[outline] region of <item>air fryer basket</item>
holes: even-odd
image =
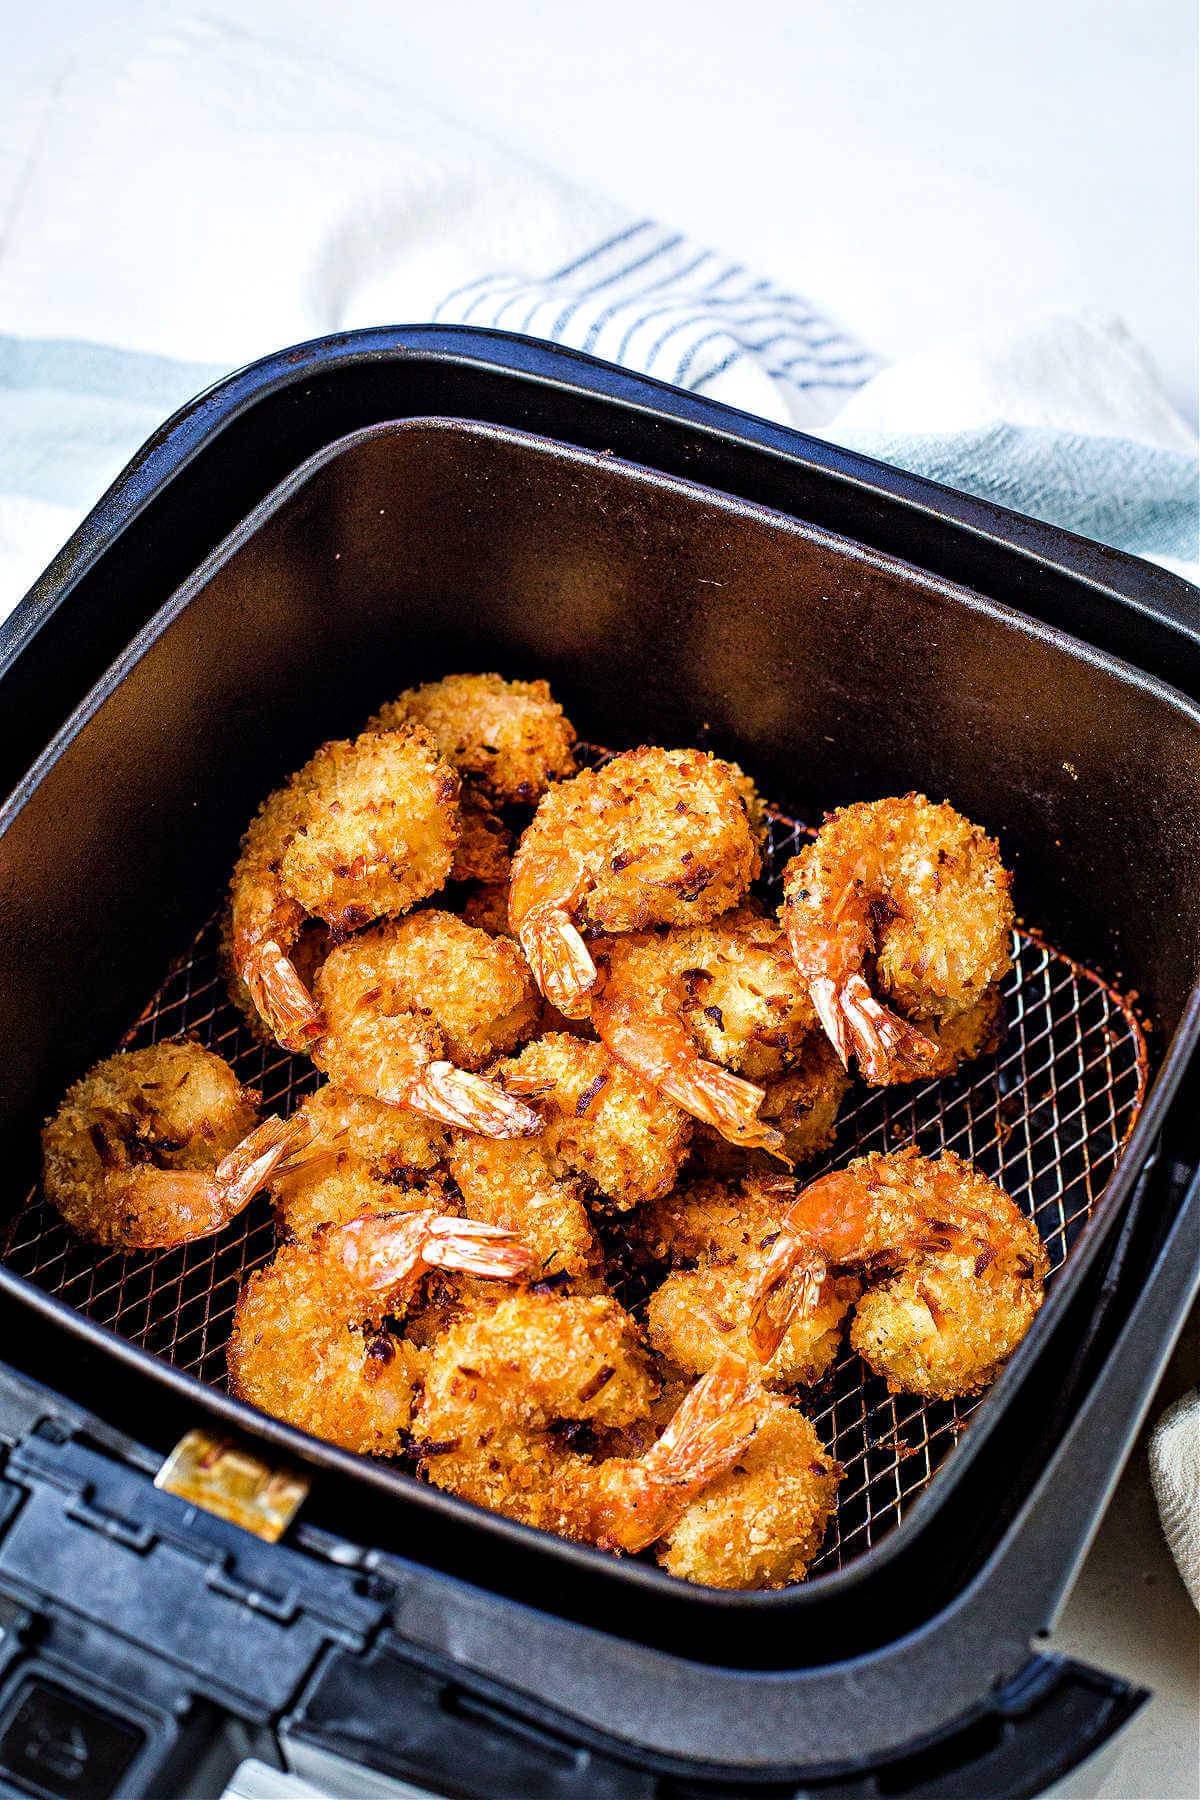
[[[1023,931],[1005,994],[1006,1032],[1000,1050],[952,1079],[897,1090],[857,1091],[843,1110],[835,1153],[813,1171],[864,1153],[916,1142],[929,1155],[952,1149],[994,1177],[1033,1216],[1056,1274],[1089,1220],[1136,1122],[1147,1084],[1145,1040],[1131,1004],[1095,974]],[[35,1187],[10,1222],[2,1256],[10,1268],[133,1342],[208,1382],[225,1387],[227,1342],[240,1285],[250,1271],[273,1255],[278,1235],[269,1202],[260,1201],[215,1237],[178,1250],[151,1254],[105,1253],[77,1238]],[[888,1534],[958,1440],[980,1400],[932,1401],[893,1395],[846,1347],[830,1377],[805,1403],[822,1441],[843,1466],[837,1511],[809,1579],[849,1561]],[[127,1049],[189,1033],[227,1059],[245,1084],[261,1089],[267,1109],[288,1116],[320,1079],[310,1062],[261,1043],[229,996],[218,911],[120,1042]],[[762,888],[765,899],[777,905],[783,866],[808,834],[783,815],[771,814]]]
[[[1196,714],[1181,697],[1055,629],[1093,603],[1109,648],[1129,649],[1139,604],[1146,665],[1191,667],[1169,582],[1124,560],[693,401],[553,353],[428,333],[425,345],[336,342],[233,380],[168,430],[16,621],[1,683],[13,771],[128,639],[88,701],[34,765],[0,824],[0,1015],[10,1022],[0,1128],[12,1176],[3,1353],[162,1452],[187,1424],[206,1417],[310,1463],[318,1478],[305,1516],[324,1530],[412,1558],[402,1628],[432,1651],[528,1690],[511,1646],[534,1646],[544,1700],[654,1755],[758,1771],[845,1760],[926,1733],[1016,1670],[1066,1571],[1114,1453],[1094,1422],[1102,1400],[1132,1418],[1181,1301],[1177,1230],[1190,1148],[1173,1127],[1170,1153],[1147,1161],[1193,1038],[1200,943]],[[295,1071],[238,1037],[215,975],[209,918],[253,804],[324,735],[354,731],[369,708],[409,681],[472,665],[547,676],[594,742],[702,741],[739,756],[782,809],[775,840],[844,799],[913,787],[942,794],[1000,833],[1025,925],[1001,1053],[948,1085],[855,1099],[836,1152],[909,1138],[974,1154],[1035,1210],[1059,1272],[1036,1328],[930,1485],[966,1414],[886,1400],[847,1359],[814,1413],[849,1467],[837,1529],[809,1586],[772,1596],[713,1595],[499,1521],[259,1417],[183,1371],[219,1379],[223,1333],[241,1269],[270,1250],[261,1210],[220,1243],[159,1259],[92,1258],[26,1198],[34,1172],[35,1126],[71,1076],[133,1028],[132,1041],[194,1027],[279,1099]],[[408,413],[438,380],[506,428],[442,419],[367,430],[331,448],[368,391],[381,408],[409,375]],[[170,585],[229,524],[319,429],[325,446],[171,597]],[[856,1693],[904,1694],[868,1717],[830,1680],[854,1656]],[[1139,1323],[1160,1334],[1135,1370],[1111,1353]],[[1013,1587],[1013,1550],[1037,1515],[1040,1561]],[[769,1705],[754,1666],[790,1673]],[[543,424],[560,442],[542,444],[506,427]],[[579,444],[634,455],[633,469]],[[788,517],[745,503],[785,500]]]

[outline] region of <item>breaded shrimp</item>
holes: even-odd
[[[508,924],[508,883],[488,882],[480,885],[469,894],[462,907],[460,915],[465,923],[488,932],[492,936],[513,937]]]
[[[512,833],[484,795],[469,790],[464,786],[459,808],[460,836],[455,849],[451,878],[456,881],[474,881],[503,884],[505,893],[510,876],[513,846]]]
[[[864,1285],[850,1333],[851,1346],[894,1390],[947,1398],[973,1393],[993,1381],[1026,1332],[1042,1302],[1048,1258],[1034,1226],[1000,1188],[951,1152],[932,1162],[911,1149],[897,1153],[868,1155],[814,1182],[795,1199],[756,1286],[750,1340],[757,1354],[768,1360],[795,1318],[812,1312],[832,1267],[860,1272]]]
[[[332,951],[317,975],[315,990],[326,1032],[312,1050],[314,1059],[340,1087],[414,1110],[442,1123],[501,1137],[535,1132],[541,1127],[533,1111],[475,1072],[512,1048],[537,1028],[541,1006],[526,965],[516,945],[469,927],[452,914],[430,909],[376,927]]]
[[[921,794],[900,797],[851,805],[833,813],[815,839],[785,869],[782,913],[796,967],[806,983],[825,1029],[844,1064],[852,1046],[866,1080],[879,1085],[933,1071],[939,1052],[922,1028],[973,1008],[1011,966],[1011,877],[1000,863],[997,843],[946,804],[933,805]],[[896,1010],[889,1010],[871,990],[867,975]]]
[[[510,1281],[524,1270],[528,1253],[508,1234],[472,1221],[441,1217],[431,1207],[419,1212],[365,1217],[319,1228],[310,1238],[283,1246],[270,1264],[251,1275],[239,1295],[228,1352],[230,1391],[293,1425],[361,1454],[393,1455],[403,1448],[423,1359],[420,1351],[383,1326],[404,1316],[425,1273],[434,1267],[466,1270],[481,1277]]]
[[[273,1117],[257,1123],[258,1094],[242,1087],[224,1059],[187,1039],[111,1056],[73,1085],[43,1132],[45,1194],[74,1230],[95,1241],[127,1249],[153,1249],[183,1244],[214,1234],[240,1213],[304,1136],[303,1130]]]
[[[778,1172],[780,1160],[794,1168],[816,1158],[828,1149],[836,1136],[839,1108],[851,1086],[851,1080],[825,1036],[819,1030],[811,1035],[801,1051],[799,1062],[783,1075],[763,1082],[765,1096],[758,1109],[759,1120],[766,1129],[779,1131],[783,1140],[779,1155],[757,1150],[746,1152],[711,1127],[698,1123],[693,1136],[691,1168],[703,1175],[719,1179],[731,1179],[754,1173]]]
[[[594,951],[601,977],[592,1000],[592,1020],[603,1042],[623,1063],[660,1088],[701,1121],[743,1147],[783,1152],[783,1134],[762,1122],[759,1111],[765,1093],[757,1081],[782,1074],[798,1061],[818,1026],[814,1010],[789,955],[785,934],[775,923],[744,907],[705,925],[606,939]]]
[[[452,1326],[433,1346],[414,1429],[423,1471],[433,1483],[515,1519],[610,1548],[640,1550],[667,1531],[696,1492],[731,1465],[748,1440],[762,1390],[745,1365],[725,1365],[685,1401],[673,1424],[643,1458],[610,1458],[598,1464],[569,1446],[570,1427],[612,1428],[645,1417],[658,1389],[631,1318],[607,1298],[525,1293],[472,1313]]]
[[[693,1377],[710,1369],[726,1352],[753,1360],[748,1335],[755,1289],[782,1230],[786,1207],[777,1179],[750,1179],[738,1185],[701,1182],[684,1186],[638,1213],[632,1226],[654,1261],[669,1264],[674,1270],[651,1296],[646,1311],[647,1336],[653,1349],[682,1374]],[[769,1386],[813,1385],[827,1372],[840,1347],[844,1319],[862,1286],[854,1277],[828,1275],[813,1307],[793,1320],[762,1375]]]
[[[307,1135],[307,1148],[271,1179],[270,1190],[288,1235],[303,1237],[325,1223],[343,1223],[361,1214],[393,1212],[412,1206],[428,1206],[438,1185],[437,1172],[444,1163],[449,1149],[446,1128],[405,1107],[386,1104],[327,1083],[305,1099],[293,1117]]]
[[[440,754],[470,784],[495,804],[536,802],[551,784],[575,774],[573,747],[576,735],[545,681],[506,681],[496,674],[453,675],[404,692],[371,721],[370,729],[390,729],[408,719],[416,720],[434,736]]]
[[[603,1262],[585,1201],[593,1195],[615,1210],[624,1210],[671,1189],[687,1150],[691,1123],[679,1108],[622,1068],[599,1044],[586,1043],[567,1034],[552,1034],[526,1047],[520,1056],[494,1070],[492,1076],[508,1090],[527,1095],[539,1111],[541,1133],[509,1144],[465,1134],[455,1139],[449,1163],[469,1214],[517,1230],[536,1253],[542,1276],[566,1276],[589,1285],[599,1278]]]
[[[450,874],[458,836],[459,777],[438,755],[433,738],[418,725],[407,725],[395,731],[363,733],[357,740],[328,742],[260,810],[246,834],[231,886],[233,962],[261,1013],[286,1049],[306,1049],[321,1030],[317,1012],[288,955],[308,918],[322,919],[338,937],[375,919],[399,916],[442,886]]]
[[[579,930],[594,927],[610,933],[642,931],[656,924],[704,923],[737,905],[760,870],[760,858],[741,789],[731,766],[701,751],[642,748],[619,755],[599,770],[587,771],[547,792],[514,858],[508,917],[544,995],[568,1017],[584,1014],[597,971]]]
[[[823,1447],[811,1423],[793,1404],[771,1395],[759,1405],[756,1434],[731,1467],[694,1499],[667,1533],[658,1551],[659,1561],[672,1574],[705,1586],[728,1589],[776,1589],[803,1580],[810,1562],[820,1550],[829,1518],[834,1511],[841,1470]]]

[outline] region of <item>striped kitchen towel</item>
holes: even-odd
[[[825,307],[650,219],[634,217],[429,110],[419,99],[254,39],[222,22],[199,18],[140,37],[136,23],[114,34],[106,62],[71,67],[0,127],[0,617],[7,611],[141,441],[175,407],[226,370],[288,343],[361,325],[430,320],[512,330],[561,342],[772,420],[817,433],[1192,572],[1197,558],[1196,439],[1164,398],[1142,355],[1111,322],[1064,314],[1033,321],[1003,338],[961,340],[891,367]]]

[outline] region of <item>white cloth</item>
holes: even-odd
[[[1194,1603],[1200,1609],[1200,1387],[1196,1387],[1167,1409],[1152,1433],[1149,1452],[1150,1473],[1166,1539]]]
[[[1146,361],[1114,321],[1048,313],[1017,331],[963,339],[890,368],[824,309],[671,230],[576,189],[429,109],[417,97],[287,52],[209,18],[165,27],[147,39],[117,36],[105,61],[71,68],[0,127],[0,334],[41,343],[36,382],[0,391],[0,616],[155,422],[148,409],[127,411],[110,383],[106,413],[80,357],[81,342],[183,363],[157,390],[163,415],[208,377],[293,341],[358,325],[440,319],[545,335],[780,422],[796,425],[1192,572],[1196,558],[1195,437],[1170,407]],[[72,411],[81,378],[87,403]]]

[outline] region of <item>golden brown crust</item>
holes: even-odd
[[[764,1401],[757,1434],[732,1470],[713,1481],[689,1506],[658,1548],[659,1561],[671,1573],[701,1585],[729,1589],[776,1589],[804,1579],[808,1565],[818,1552],[835,1505],[840,1471],[821,1444],[810,1422],[794,1407],[778,1397]]]
[[[404,692],[370,721],[373,729],[391,729],[407,718],[416,720],[432,734],[442,757],[496,804],[536,801],[551,783],[573,775],[575,732],[544,681],[508,681],[493,673],[453,675]]]
[[[189,1040],[173,1040],[105,1059],[68,1090],[57,1112],[43,1130],[45,1193],[75,1231],[98,1242],[136,1248],[189,1239],[217,1229],[227,1221],[217,1195],[207,1196],[202,1184],[164,1183],[155,1178],[163,1171],[209,1173],[256,1126],[259,1095],[243,1087],[221,1057]]]
[[[318,974],[315,993],[326,1022],[327,1036],[317,1058],[343,1085],[376,1092],[374,1071],[388,1060],[395,1046],[418,1045],[432,1057],[445,1057],[457,1067],[476,1071],[510,1050],[537,1027],[541,1003],[519,949],[507,940],[494,938],[446,912],[428,908],[403,920],[386,922],[332,951]]]
[[[617,756],[599,770],[589,770],[549,790],[520,843],[513,865],[509,918],[520,932],[522,917],[551,898],[573,914],[578,925],[613,932],[643,931],[656,924],[703,923],[736,906],[760,868],[760,858],[738,785],[729,765],[699,750],[667,750],[645,747]]]
[[[755,1361],[748,1338],[754,1290],[782,1229],[787,1203],[776,1182],[749,1180],[738,1186],[706,1181],[685,1186],[640,1212],[633,1224],[653,1259],[674,1269],[648,1301],[646,1321],[648,1339],[655,1351],[686,1376],[703,1375],[725,1351]],[[862,1285],[853,1277],[829,1277],[822,1285],[817,1306],[794,1320],[762,1375],[768,1385],[786,1387],[817,1382],[831,1366],[840,1347],[844,1320]]]
[[[407,1108],[391,1105],[326,1084],[304,1100],[295,1117],[309,1131],[309,1146],[288,1172],[275,1178],[270,1187],[284,1228],[291,1236],[306,1236],[325,1223],[343,1223],[363,1213],[384,1213],[431,1204],[431,1187],[436,1188],[439,1211],[455,1211],[437,1174],[449,1153],[447,1129]]]

